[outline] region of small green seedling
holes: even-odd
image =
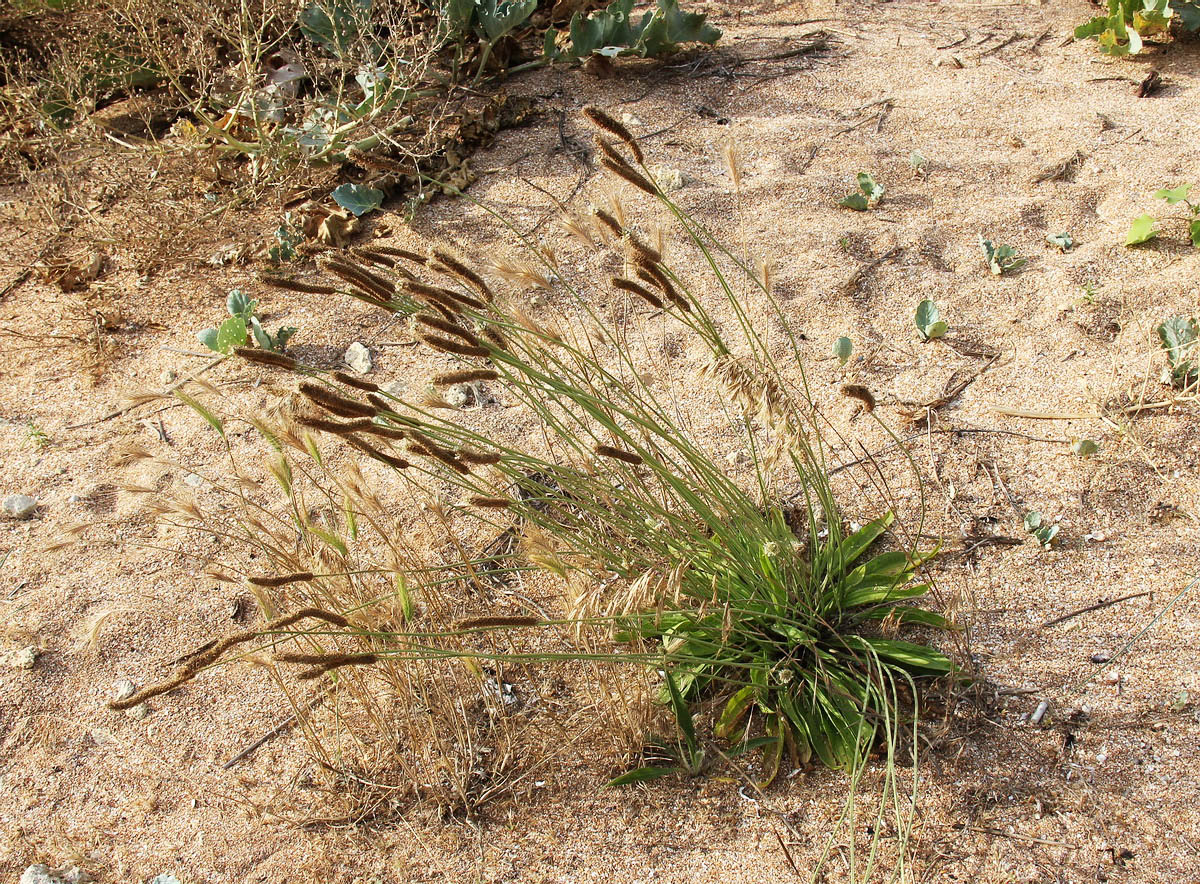
[[[1165,201],[1172,206],[1182,203],[1186,208],[1187,213],[1181,218],[1174,218],[1166,220],[1178,220],[1186,223],[1192,245],[1200,249],[1200,203],[1193,203],[1187,198],[1193,185],[1183,184],[1171,189],[1164,188],[1155,192],[1154,197]],[[1125,246],[1139,245],[1157,237],[1160,232],[1159,219],[1149,214],[1142,214],[1134,220],[1125,240]]]
[[[853,350],[853,342],[849,337],[843,336],[837,339],[833,345],[833,355],[838,358],[841,365],[845,365],[851,357]]]
[[[997,245],[981,236],[980,243],[987,265],[991,273],[998,276],[1016,270],[1025,264],[1026,260],[1014,247],[1006,245]]]
[[[257,302],[239,289],[234,289],[228,294],[226,307],[231,316],[218,327],[202,330],[196,337],[212,351],[227,355],[235,348],[245,346],[250,342],[251,334],[261,348],[274,352],[283,352],[288,341],[298,329],[292,327],[280,327],[273,336],[265,330],[254,313]]]
[[[1094,440],[1086,439],[1076,439],[1071,444],[1070,449],[1073,455],[1085,458],[1089,457],[1097,453],[1099,446]]]
[[[51,443],[50,436],[35,422],[31,419],[27,423],[27,436],[36,448],[41,449],[47,448]]]
[[[926,158],[918,151],[915,150],[910,153],[909,163],[915,177],[924,177],[926,173],[928,162]]]
[[[1195,318],[1176,316],[1165,321],[1155,328],[1162,346],[1166,350],[1172,384],[1178,387],[1186,387],[1200,380],[1200,326]]]
[[[1049,245],[1059,248],[1064,253],[1073,248],[1074,244],[1073,239],[1068,232],[1064,231],[1059,233],[1047,235],[1046,240]]]
[[[926,342],[944,336],[948,329],[948,324],[940,318],[940,311],[932,300],[927,299],[920,302],[915,312],[914,321],[923,341]]]
[[[1059,531],[1059,525],[1044,525],[1042,514],[1035,511],[1027,514],[1024,519],[1024,527],[1027,532],[1035,537],[1044,550],[1049,550],[1057,542]]]
[[[279,264],[295,260],[298,256],[297,246],[304,242],[305,237],[299,224],[289,211],[285,216],[280,226],[273,234],[276,244],[268,250],[268,256],[273,263]]]
[[[885,192],[885,187],[877,183],[869,173],[859,172],[856,177],[859,190],[848,195],[839,201],[838,205],[857,211],[866,211],[876,206]]]

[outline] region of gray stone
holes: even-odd
[[[351,369],[360,374],[367,374],[372,370],[373,364],[370,354],[366,346],[356,341],[349,346],[344,356],[344,361]]]
[[[0,505],[7,516],[16,519],[29,519],[37,510],[38,502],[36,498],[21,494],[7,496]]]
[[[75,866],[59,869],[54,869],[42,864],[36,864],[28,867],[21,876],[19,884],[86,884],[92,880],[91,875]]]

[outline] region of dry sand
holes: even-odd
[[[923,759],[912,881],[1190,881],[1199,867],[1197,647],[1200,589],[1182,597],[1121,661],[1092,683],[1092,654],[1111,654],[1166,607],[1197,571],[1200,429],[1196,402],[1127,414],[1102,408],[1116,397],[1155,402],[1168,398],[1152,327],[1164,317],[1200,311],[1200,257],[1177,232],[1142,250],[1121,245],[1131,218],[1157,208],[1152,191],[1200,177],[1198,44],[1191,41],[1118,63],[1063,39],[1091,10],[1084,2],[1053,6],[893,3],[812,10],[800,5],[709,3],[725,34],[722,64],[630,65],[612,80],[559,69],[513,80],[511,92],[538,96],[547,115],[475,157],[472,196],[531,228],[574,192],[582,169],[560,149],[558,111],[568,134],[588,137],[578,109],[589,102],[632,117],[652,161],[685,174],[678,201],[731,241],[774,260],[775,290],[805,335],[815,397],[847,437],[878,451],[889,442],[836,393],[846,379],[871,386],[884,418],[910,441],[929,494],[929,532],[949,539],[937,573],[944,599],[958,599],[989,703],[982,714],[939,709]],[[762,882],[795,880],[780,837],[804,866],[844,796],[844,777],[820,771],[783,779],[757,801],[731,776],[608,791],[586,748],[529,799],[496,803],[474,821],[442,821],[427,807],[369,824],[300,827],[276,814],[306,762],[304,739],[289,730],[228,771],[221,764],[289,714],[285,700],[258,669],[230,666],[156,701],[141,721],[104,708],[117,678],[153,682],[178,655],[234,628],[230,610],[243,591],[204,576],[206,559],[221,560],[221,543],[205,536],[155,549],[126,542],[150,529],[110,460],[121,442],[161,445],[198,468],[221,469],[211,432],[188,410],[152,403],[98,423],[127,394],[203,364],[166,347],[195,351],[194,331],[218,315],[227,288],[248,287],[315,352],[340,354],[351,341],[410,341],[366,309],[258,289],[245,268],[180,265],[145,280],[117,248],[99,285],[123,315],[114,360],[94,386],[66,348],[7,336],[0,370],[0,493],[32,493],[42,504],[34,520],[0,522],[0,609],[4,649],[38,648],[32,669],[0,666],[0,879],[14,882],[29,863],[82,864],[104,881],[142,881],[164,871],[191,882],[595,881]],[[442,200],[406,227],[398,214],[377,219],[398,245],[439,239],[482,254],[501,240],[478,207]],[[69,297],[33,278],[0,301],[4,328],[78,336]],[[998,358],[941,411],[932,429],[987,430],[959,435],[911,430],[902,401],[929,401],[989,361]],[[270,405],[277,391],[247,383],[261,374],[231,364],[206,376],[247,409]],[[375,346],[376,376],[419,385],[424,370],[405,347]],[[878,210],[860,214],[835,207],[863,169],[889,188]],[[934,298],[951,326],[950,341],[920,345],[911,318],[921,298]],[[992,278],[981,263],[980,234],[1029,256],[1021,273]],[[223,233],[227,243],[260,238],[279,223],[276,209],[231,214]],[[1062,543],[1046,552],[1026,538],[1018,513],[1036,509],[1061,526]],[[775,55],[818,28],[832,37],[825,53],[734,65],[734,59]],[[719,150],[732,138],[744,165],[740,213]],[[962,536],[975,531],[1024,539],[1020,546],[985,545],[964,556]],[[140,218],[117,194],[102,223],[116,232]],[[1153,98],[1135,99],[1133,89],[1152,65],[1167,83]],[[855,339],[856,358],[844,369],[828,354],[839,334]],[[39,249],[28,233],[3,246],[17,267]],[[44,552],[68,524],[91,522],[80,543]],[[1102,600],[1142,595],[1046,628],[1045,622]],[[1081,159],[1062,180],[1034,180],[1078,151]],[[1045,236],[1066,229],[1077,245],[1064,255],[1045,245]],[[1074,458],[1067,444],[1078,437],[1100,442],[1095,458]],[[85,197],[103,187],[99,165],[74,184]],[[577,209],[596,198],[598,178],[573,196]],[[1042,727],[1027,720],[1041,698],[1052,703]],[[1012,409],[1072,416],[1069,420],[1015,417]],[[44,449],[29,438],[29,421],[50,437]],[[909,165],[915,150],[928,160],[921,177]],[[181,488],[182,474],[166,473],[164,487]]]

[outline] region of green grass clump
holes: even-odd
[[[598,140],[605,168],[662,207],[707,272],[695,283],[630,224],[619,207],[568,224],[584,241],[610,243],[624,270],[600,285],[593,277],[576,281],[551,254],[526,242],[531,266],[505,269],[507,278],[539,281],[551,291],[532,316],[521,298],[450,252],[380,254],[376,266],[351,272],[339,257],[335,274],[361,298],[390,312],[412,312],[415,337],[452,363],[421,397],[407,397],[345,374],[325,373],[261,349],[237,349],[245,359],[310,375],[299,387],[311,410],[277,435],[320,460],[318,437],[339,438],[359,454],[385,466],[436,509],[458,551],[453,557],[392,565],[405,589],[401,627],[357,626],[338,635],[361,642],[356,654],[305,655],[308,674],[459,660],[481,668],[560,659],[642,666],[651,672],[689,750],[688,773],[701,770],[695,714],[717,708],[707,726],[733,753],[757,746],[766,750],[760,782],[772,780],[784,755],[850,772],[856,784],[873,750],[882,745],[890,771],[921,680],[954,670],[943,652],[897,636],[909,626],[946,628],[942,616],[911,604],[930,589],[916,574],[933,552],[883,542],[896,517],[881,496],[874,521],[847,531],[829,477],[823,420],[808,392],[798,341],[766,282],[658,188],[630,131],[602,112],[589,108],[587,116],[606,136]],[[647,342],[669,333],[685,336],[703,361],[701,376],[722,433],[750,453],[747,480],[730,476],[727,462],[679,410],[679,389],[656,374],[662,354]],[[476,587],[535,571],[551,577],[562,593],[556,610],[507,617],[446,600],[450,584]],[[461,382],[491,384],[533,418],[543,442],[519,444],[448,407],[441,391]],[[372,507],[361,485],[344,482],[346,517],[339,536],[322,527],[320,538],[342,560]],[[576,638],[564,649],[503,644],[567,631]],[[521,539],[499,552],[470,546],[473,533]],[[596,308],[602,297],[622,305],[622,323]],[[416,625],[414,607],[450,612]],[[783,332],[781,343],[762,336],[764,317]],[[350,605],[331,599],[325,603],[344,613]],[[347,561],[346,571],[372,570]],[[297,508],[297,522],[314,527]]]

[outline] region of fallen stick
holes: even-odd
[[[246,747],[222,765],[222,770],[229,770],[237,763],[247,757],[257,749],[292,726],[297,723],[297,714],[293,713],[261,737]],[[322,692],[309,703],[306,711],[310,711],[324,699],[325,692]]]
[[[1102,601],[1094,604],[1071,612],[1043,623],[1040,628],[1044,629],[1061,623],[1080,615],[1105,608],[1122,602],[1151,595],[1150,591],[1144,591],[1108,600]]]
[[[843,286],[843,294],[849,296],[854,294],[863,277],[880,265],[894,257],[902,251],[901,247],[895,247],[873,260],[861,263],[851,274]]]
[[[1096,420],[1101,418],[1101,414],[1091,413],[1073,413],[1045,412],[1025,409],[1011,408],[1001,406],[993,408],[993,412],[999,415],[1018,417],[1032,419],[1059,420]]]

